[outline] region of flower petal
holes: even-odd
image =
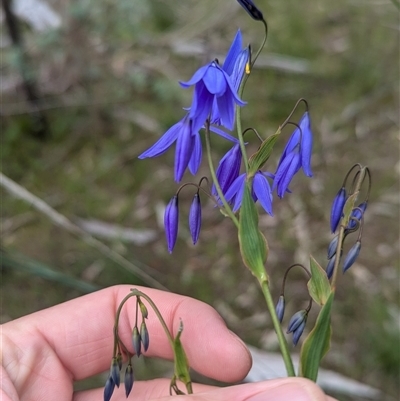
[[[313,137],[311,129],[311,123],[309,113],[305,112],[301,119],[300,124],[299,123],[301,130],[302,134],[301,143],[301,162],[302,168],[306,176],[312,177],[311,164],[311,157],[313,142]]]
[[[190,172],[194,175],[196,174],[198,170],[201,163],[202,157],[202,146],[200,134],[198,132],[194,134],[194,145],[192,153],[190,158],[188,167],[189,167]]]
[[[191,126],[192,124],[191,120],[189,119],[187,124],[185,124],[185,129],[182,129],[177,139],[176,149],[175,154],[175,181],[180,182],[187,167],[192,154],[193,149],[194,145],[194,137],[192,134]]]
[[[218,96],[222,96],[226,91],[227,86],[225,73],[214,61],[203,76],[203,81],[208,91],[212,94]]]
[[[222,67],[225,72],[229,75],[231,75],[237,58],[242,48],[242,35],[240,29],[239,29],[236,34],[234,39],[228,52]]]
[[[261,172],[257,172],[254,177],[253,182],[253,191],[264,210],[273,217],[272,206],[272,193],[270,185],[267,179]]]
[[[201,67],[197,70],[189,81],[181,81],[179,82],[180,84],[183,88],[187,88],[197,83],[201,80],[202,80],[204,76],[211,64],[212,63],[210,63],[206,65]]]

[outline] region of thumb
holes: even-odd
[[[151,400],[154,401],[289,401],[293,400],[300,401],[335,401],[333,398],[326,396],[320,388],[313,382],[307,379],[301,378],[286,378],[254,383],[245,384],[216,389],[191,395],[166,397]]]

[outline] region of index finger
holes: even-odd
[[[6,324],[3,329],[11,329],[15,340],[20,336],[28,336],[39,332],[54,350],[63,364],[71,373],[75,380],[80,380],[108,369],[113,355],[113,329],[116,311],[121,301],[130,291],[131,286],[121,285],[108,288],[35,313]],[[181,318],[184,324],[181,340],[192,368],[205,375],[221,381],[238,381],[246,375],[251,365],[251,357],[246,347],[235,335],[230,332],[217,312],[207,304],[191,298],[144,287],[136,287],[151,298],[159,309],[172,335],[176,335]],[[150,346],[145,355],[171,359],[173,355],[170,344],[154,312],[148,306],[149,314],[146,323],[150,338]],[[131,343],[132,328],[135,323],[135,303],[133,299],[127,301],[121,313],[119,324],[119,336],[130,352],[134,353]]]

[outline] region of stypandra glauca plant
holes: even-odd
[[[360,252],[365,212],[367,208],[371,184],[371,176],[369,168],[356,164],[348,171],[331,207],[331,230],[334,236],[328,248],[327,263],[320,264],[311,255],[308,267],[298,264],[291,265],[283,274],[282,291],[276,303],[271,296],[268,268],[268,240],[258,227],[259,212],[268,214],[273,218],[273,197],[294,196],[288,186],[300,170],[308,177],[312,177],[311,163],[313,136],[309,104],[304,98],[299,99],[274,134],[266,138],[261,137],[255,127],[242,128],[241,109],[248,104],[243,100],[244,90],[258,57],[267,42],[268,27],[262,13],[251,0],[237,1],[265,31],[260,47],[253,53],[251,46],[243,46],[241,30],[237,32],[222,64],[216,58],[198,69],[189,80],[179,84],[186,89],[193,88],[192,104],[184,109],[183,118],[174,125],[152,146],[140,155],[140,159],[160,156],[175,144],[174,179],[179,183],[187,169],[193,175],[197,174],[205,150],[212,185],[209,189],[208,179],[203,177],[197,183],[186,183],[181,185],[166,207],[164,221],[168,251],[172,253],[177,239],[179,223],[179,195],[182,190],[193,190],[194,196],[189,211],[189,230],[194,244],[198,241],[201,228],[201,198],[207,196],[212,199],[222,214],[231,220],[232,224],[237,230],[242,261],[258,282],[266,303],[277,337],[288,376],[301,376],[316,381],[320,363],[330,346],[331,332],[331,314],[339,269],[346,272],[356,260]],[[119,386],[123,359],[127,359],[128,363],[124,376],[126,396],[130,393],[134,381],[132,359],[148,349],[150,336],[145,323],[148,312],[142,300],[146,301],[162,324],[174,354],[175,371],[170,386],[170,393],[183,394],[176,382],[182,382],[188,394],[192,392],[188,361],[179,338],[183,329],[182,321],[177,336],[173,338],[156,306],[148,296],[133,288],[117,309],[114,331],[114,348],[109,376],[104,390],[104,400],[109,401],[115,388]],[[295,371],[288,344],[282,325],[285,309],[285,285],[291,269],[301,269],[306,274],[309,302],[308,307],[297,312],[288,321],[287,333],[292,333],[292,342],[296,346],[303,334],[309,312],[313,305],[320,309],[314,326],[302,343],[299,370]],[[119,319],[122,307],[131,298],[136,299],[136,323],[132,330],[132,347],[123,344],[118,334]],[[211,150],[213,140],[229,141],[232,146],[215,168]],[[269,160],[277,141],[285,141],[287,129],[292,127],[292,132],[276,166],[270,165]],[[256,137],[259,142],[257,151],[249,156],[246,149],[247,141]],[[300,108],[304,112],[299,121],[292,121],[293,113]],[[352,244],[348,250],[347,243]]]

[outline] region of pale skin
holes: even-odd
[[[0,396],[1,401],[101,401],[103,397],[103,388],[77,392],[73,392],[73,383],[109,369],[113,345],[113,328],[115,313],[120,302],[129,292],[131,287],[121,285],[102,290],[29,315],[2,325],[1,340],[2,363],[0,381],[1,385]],[[180,318],[185,323],[181,339],[192,368],[206,376],[225,382],[237,382],[245,377],[251,366],[251,357],[243,342],[225,327],[225,323],[215,310],[208,305],[191,298],[147,288],[136,287],[151,297],[159,308],[170,330],[175,335],[179,327]],[[320,390],[318,386],[307,380],[298,378],[283,379],[218,388],[204,385],[194,385],[194,395],[168,397],[170,380],[166,378],[142,382],[136,381],[128,399],[138,401],[158,400],[181,401],[278,401],[283,400],[310,401],[335,401]],[[172,359],[171,347],[158,321],[149,307],[148,329],[150,336],[150,347],[145,355],[168,359]],[[135,303],[133,299],[128,301],[121,314],[119,334],[122,340],[132,351],[130,336],[135,317]],[[126,400],[123,387],[115,390],[111,401]]]

